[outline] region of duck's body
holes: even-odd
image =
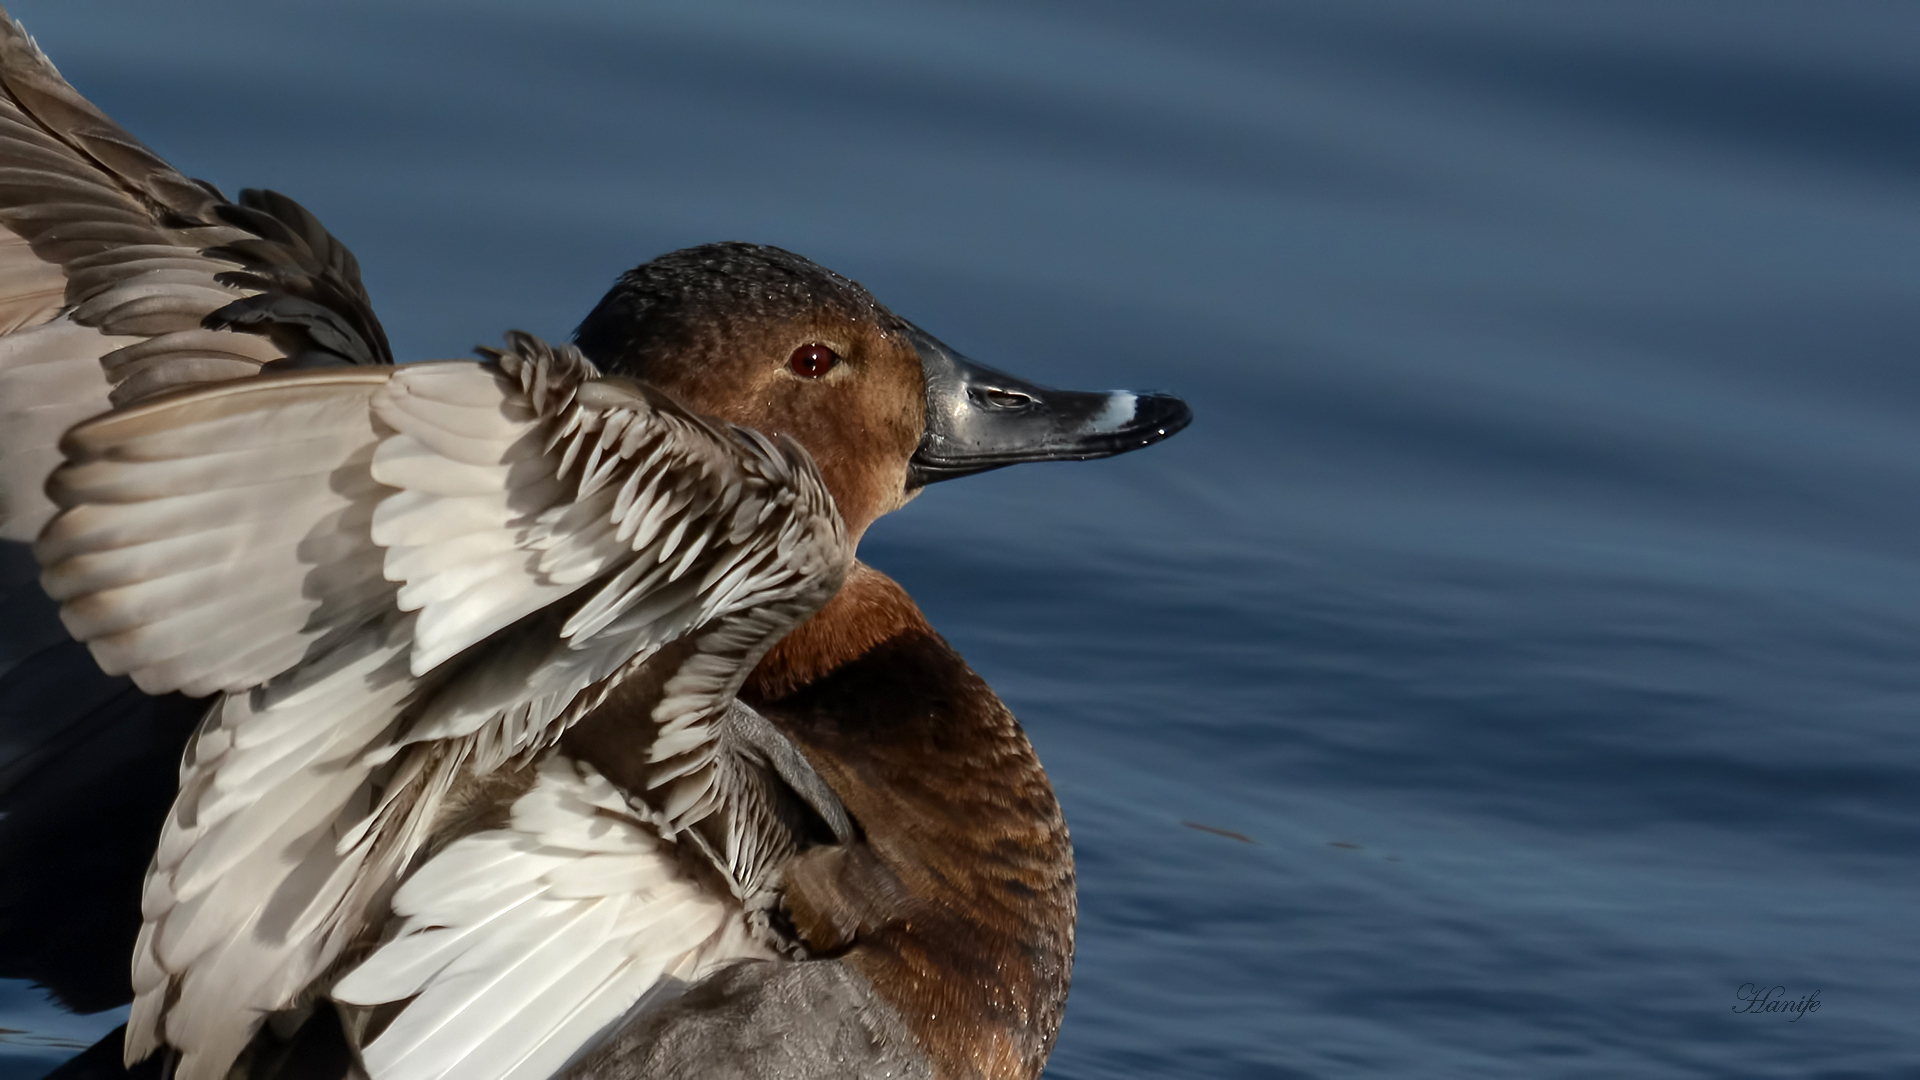
[[[953,649],[930,628],[902,589],[876,571],[859,566],[827,610],[781,644],[797,657],[816,648],[810,639],[833,636],[849,643],[830,664],[796,670],[764,662],[742,695],[798,742],[865,831],[864,844],[808,851],[787,870],[787,902],[801,936],[824,951],[846,947],[848,960],[898,1009],[942,1075],[1036,1076],[1057,1035],[1070,972],[1075,914],[1074,869],[1065,821],[1036,755],[1014,717]]]
[[[1057,1035],[1072,961],[1075,877],[1065,822],[1033,750],[1012,716],[964,661],[930,628],[902,589],[879,572],[858,563],[837,598],[758,666],[742,696],[798,744],[864,831],[859,843],[812,848],[785,867],[785,903],[797,936],[821,961],[738,970],[689,995],[680,1008],[647,1018],[584,1060],[570,1076],[599,1080],[692,1075],[723,1063],[750,1077],[1009,1077],[1037,1075]]]
[[[104,767],[76,735],[111,736],[108,720],[203,711],[146,869],[131,963],[126,1063],[161,1062],[181,1080],[332,1078],[928,1077],[1028,1080],[1042,1069],[1061,1020],[1073,949],[1074,865],[1058,803],[1019,724],[894,583],[853,558],[866,527],[932,481],[1026,460],[1105,456],[1159,440],[1187,422],[1175,399],[1046,391],[966,362],[842,277],[775,248],[716,244],[659,258],[628,273],[579,329],[579,352],[518,334],[486,360],[394,366],[350,254],[290,200],[250,193],[237,205],[174,172],[80,98],[10,23],[0,44],[0,466],[0,534],[33,545],[69,639],[36,592],[0,654],[0,713],[33,711],[10,735],[40,772],[0,772],[0,860],[39,845]],[[0,923],[0,972],[64,986],[44,947],[27,958],[25,927]],[[90,972],[64,993],[88,1007],[116,1004],[110,981]],[[33,670],[64,679],[68,712],[19,689]],[[33,896],[0,890],[0,920],[20,920]],[[150,774],[164,747],[114,775]],[[77,639],[106,671],[75,664]]]

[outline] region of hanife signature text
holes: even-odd
[[[1817,990],[1796,1000],[1788,997],[1784,986],[1762,987],[1754,983],[1745,983],[1738,990],[1735,995],[1743,1004],[1732,1007],[1733,1013],[1793,1013],[1789,1022],[1796,1022],[1804,1016],[1818,1011],[1822,1004],[1819,999],[1821,991]]]

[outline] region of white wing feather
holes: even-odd
[[[47,477],[61,462],[58,439],[73,424],[108,410],[111,386],[98,357],[137,338],[105,339],[96,330],[61,320],[0,336],[0,539],[31,541],[57,510],[41,489]],[[0,275],[22,259],[33,259],[23,245],[0,245]]]
[[[55,473],[48,492],[66,511],[44,530],[35,546],[47,594],[63,603],[62,620],[109,674],[128,674],[149,694],[180,690],[194,696],[257,686],[295,665],[325,638],[394,604],[368,529],[375,501],[384,493],[368,472],[378,433],[368,404],[387,379],[381,369],[340,369],[290,383],[256,379],[230,382],[191,397],[117,412],[74,429],[62,444],[69,462]]]
[[[672,846],[632,815],[621,792],[589,766],[555,754],[541,764],[537,785],[513,806],[512,826],[459,839],[413,874],[394,898],[394,910],[406,919],[397,935],[334,987],[335,999],[362,1005],[408,1001],[397,1017],[363,1052],[365,1067],[378,1080],[540,1080],[553,1075],[647,998],[694,980],[720,964],[775,956],[751,938],[739,910],[686,875]]]
[[[371,811],[376,786],[364,752],[390,732],[397,709],[414,689],[405,662],[409,639],[399,618],[363,631],[276,686],[224,697],[200,730],[183,764],[181,790],[162,833],[143,896],[144,925],[134,960],[135,1005],[128,1027],[128,1054],[142,1056],[165,1041],[184,1053],[180,1075],[220,1075],[245,1045],[261,1012],[288,1005],[337,957],[356,927],[355,910],[383,880],[379,868],[367,866],[383,849],[370,838],[342,846],[353,822]],[[390,861],[398,849],[389,841],[384,848]]]

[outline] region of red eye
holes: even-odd
[[[795,374],[808,379],[817,379],[823,377],[839,362],[840,357],[830,348],[817,342],[798,347],[790,356],[788,366]]]

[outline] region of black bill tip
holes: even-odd
[[[1191,408],[1179,398],[1158,393],[1066,391],[1040,386],[972,362],[916,328],[914,338],[927,378],[927,420],[925,433],[911,463],[909,485],[913,487],[1025,462],[1096,459],[1124,453],[1157,443],[1184,429],[1192,420]]]

